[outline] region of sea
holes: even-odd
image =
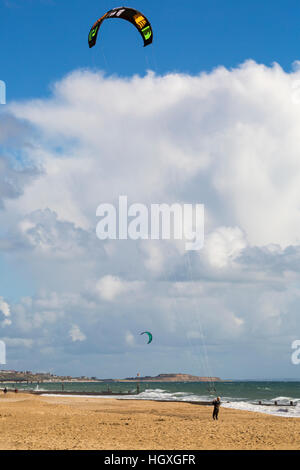
[[[300,381],[228,381],[224,382],[215,382],[215,390],[211,390],[211,385],[203,382],[140,382],[140,394],[126,395],[116,397],[125,400],[148,400],[193,402],[202,401],[210,401],[217,396],[221,396],[222,407],[264,413],[284,417],[300,418]],[[19,391],[32,390],[43,391],[50,395],[51,391],[80,392],[80,396],[85,396],[86,392],[102,393],[110,390],[114,392],[136,392],[136,383],[114,382],[71,382],[53,383],[27,384],[6,384],[8,388],[17,387]],[[112,398],[109,394],[101,395],[99,399]],[[295,406],[289,406],[291,401]],[[1,388],[6,385],[1,383]],[[275,400],[278,406],[274,405]]]

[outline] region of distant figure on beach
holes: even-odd
[[[7,388],[5,387],[3,391],[5,395],[7,392]]]
[[[15,389],[15,393],[18,393],[18,389],[16,387]]]
[[[214,407],[213,412],[213,418],[214,420],[218,420],[218,416],[221,402],[220,397],[217,397],[212,403]]]

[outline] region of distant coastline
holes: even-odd
[[[100,379],[96,377],[89,377],[83,376],[79,377],[65,376],[59,376],[49,373],[35,373],[28,371],[23,372],[11,370],[0,370],[0,382],[11,383],[36,383],[51,382],[55,383],[60,382],[72,382],[76,383],[89,382],[101,382],[105,383],[124,382],[134,383],[139,382],[141,383],[146,382],[221,382],[222,380],[218,377],[212,377],[196,376],[188,374],[177,373],[165,374],[158,374],[157,376],[129,377],[121,379]]]
[[[176,373],[170,374],[160,374],[156,376],[130,377],[123,379],[106,379],[106,381],[119,382],[178,382],[221,382],[222,380],[218,377],[212,377],[196,376],[188,374]]]

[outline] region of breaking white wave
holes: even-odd
[[[275,416],[285,417],[300,418],[300,400],[295,400],[289,399],[288,403],[278,403],[278,406],[272,405],[266,406],[252,403],[245,401],[234,401],[222,403],[222,407],[246,411],[256,412],[260,413],[269,414]],[[295,406],[288,406],[290,401],[293,401],[295,404]],[[278,399],[278,402],[282,401]],[[273,403],[276,400],[272,400]]]
[[[169,392],[165,390],[159,389],[146,389],[146,390],[137,395],[131,396],[125,396],[120,398],[125,399],[132,399],[145,400],[168,401],[210,401],[213,399],[208,396],[202,396],[196,395],[192,393],[182,392]]]

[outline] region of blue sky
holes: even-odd
[[[129,5],[140,9],[152,21],[155,37],[153,47],[142,49],[140,38],[128,23],[110,21],[103,25],[101,40],[93,51],[87,48],[87,34],[94,21],[109,9],[119,5],[119,1],[79,0],[1,0],[0,10],[1,26],[0,36],[1,46],[1,80],[6,80],[8,99],[48,96],[50,84],[78,67],[98,67],[110,74],[131,75],[135,73],[144,74],[149,67],[160,73],[178,71],[196,74],[203,70],[208,71],[217,66],[233,67],[249,58],[268,65],[276,61],[286,70],[290,69],[292,62],[299,58],[300,32],[298,26],[300,11],[299,1],[284,1],[258,0],[250,1],[228,0],[224,2],[217,0],[189,0],[184,2],[177,0],[137,0]]]
[[[153,24],[154,44],[144,49],[135,28],[123,21],[109,20],[103,23],[96,47],[90,50],[86,41],[90,27],[105,11],[120,5],[119,1],[47,0],[0,0],[0,33],[1,51],[0,78],[7,84],[7,105],[0,107],[0,337],[7,342],[8,368],[54,371],[63,374],[115,377],[176,372],[208,375],[203,365],[199,321],[203,328],[213,376],[229,378],[298,377],[298,368],[291,364],[291,342],[298,340],[300,230],[299,207],[300,169],[299,157],[300,95],[300,68],[296,63],[300,58],[300,4],[295,1],[201,1],[137,0],[129,5],[143,12]],[[102,202],[117,203],[119,195],[127,195],[130,203],[195,202],[205,205],[205,248],[191,257],[195,277],[188,276],[184,249],[173,241],[100,242],[95,235],[97,206]],[[154,339],[150,349],[140,342],[139,331],[151,330]]]

